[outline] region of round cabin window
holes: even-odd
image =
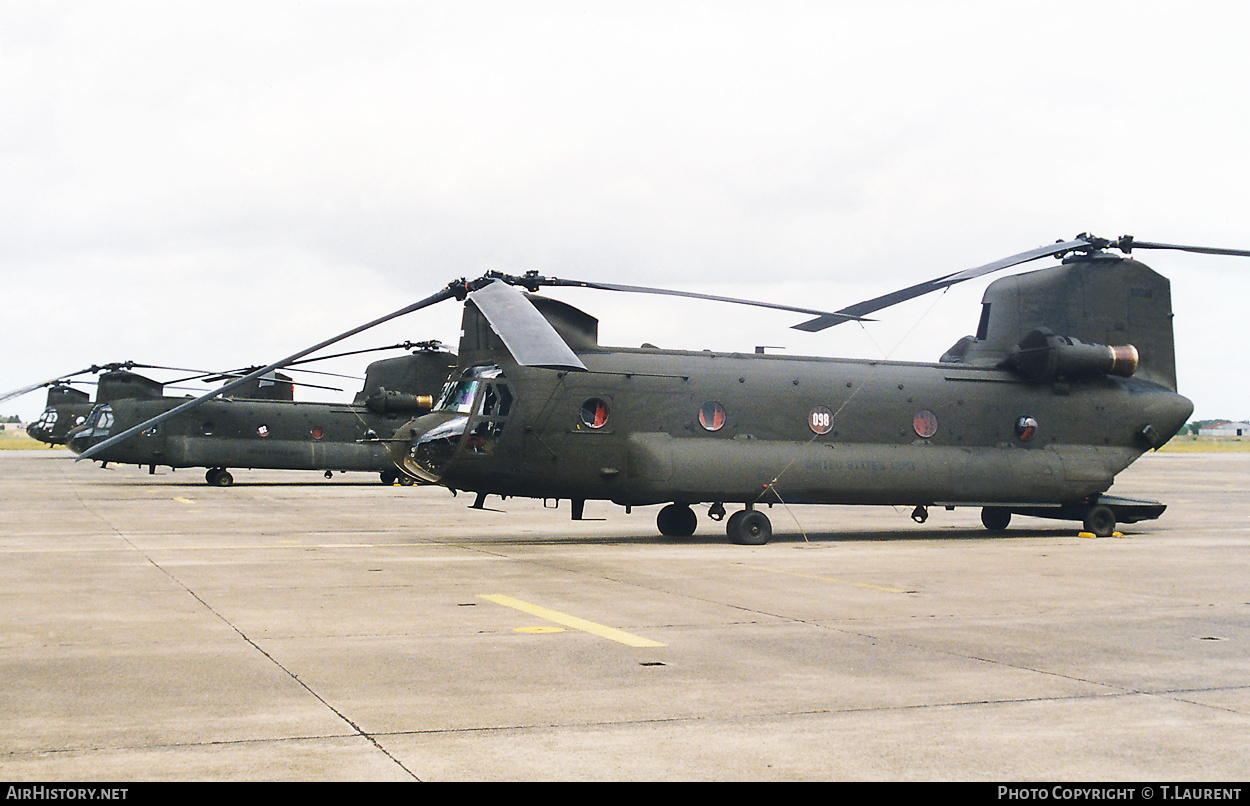
[[[701,426],[706,430],[712,432],[718,431],[724,426],[726,418],[726,413],[724,407],[717,402],[710,401],[703,404],[699,411],[699,421]]]
[[[600,398],[590,398],[583,403],[580,410],[580,418],[582,423],[592,429],[600,429],[607,425],[610,415],[608,404]]]
[[[923,410],[916,413],[913,419],[913,428],[915,432],[919,437],[927,439],[933,437],[936,433],[938,429],[938,421],[936,415],[932,412],[928,410]]]

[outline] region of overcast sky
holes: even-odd
[[[691,289],[830,309],[1087,231],[1157,241],[1250,248],[1249,5],[1237,2],[656,2],[145,2],[0,0],[0,277],[4,291],[0,392],[92,364],[122,360],[210,369],[269,362],[429,294],[453,279],[492,269]],[[763,343],[801,354],[932,360],[975,326],[987,278],[884,312],[876,325],[845,325],[814,335],[788,329],[802,317],[716,305],[569,291],[554,293],[599,317],[604,343],[746,350]],[[1196,402],[1195,418],[1250,418],[1250,375],[1245,366],[1250,260],[1154,251],[1138,256],[1173,280],[1180,390]],[[352,340],[345,348],[436,338],[455,345],[460,311],[448,304]],[[0,404],[0,413],[36,417],[45,401],[42,391]],[[350,380],[344,393],[302,392],[303,399],[348,399],[360,384]]]

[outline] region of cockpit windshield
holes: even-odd
[[[434,410],[445,411],[454,411],[464,413],[470,412],[479,386],[479,381],[463,379],[447,383]]]
[[[466,369],[459,379],[447,382],[434,409],[440,411],[453,411],[467,414],[471,413],[473,404],[482,380],[496,378],[502,373],[497,366],[477,366]]]

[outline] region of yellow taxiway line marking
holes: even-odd
[[[856,582],[827,577],[780,570],[771,568],[742,564],[745,567],[765,571],[821,581],[857,587],[873,590],[892,593],[908,593],[908,591],[901,589]]]
[[[586,632],[633,647],[663,647],[665,644],[631,634],[620,630],[595,623],[573,616],[499,594],[481,595],[483,599],[536,616],[566,627]]]
[[[195,503],[193,499],[182,497],[175,496],[173,499],[175,501],[186,504],[191,504]]]

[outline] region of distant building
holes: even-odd
[[[1244,422],[1222,422],[1200,426],[1200,436],[1240,437],[1245,436],[1250,436],[1250,423]]]

